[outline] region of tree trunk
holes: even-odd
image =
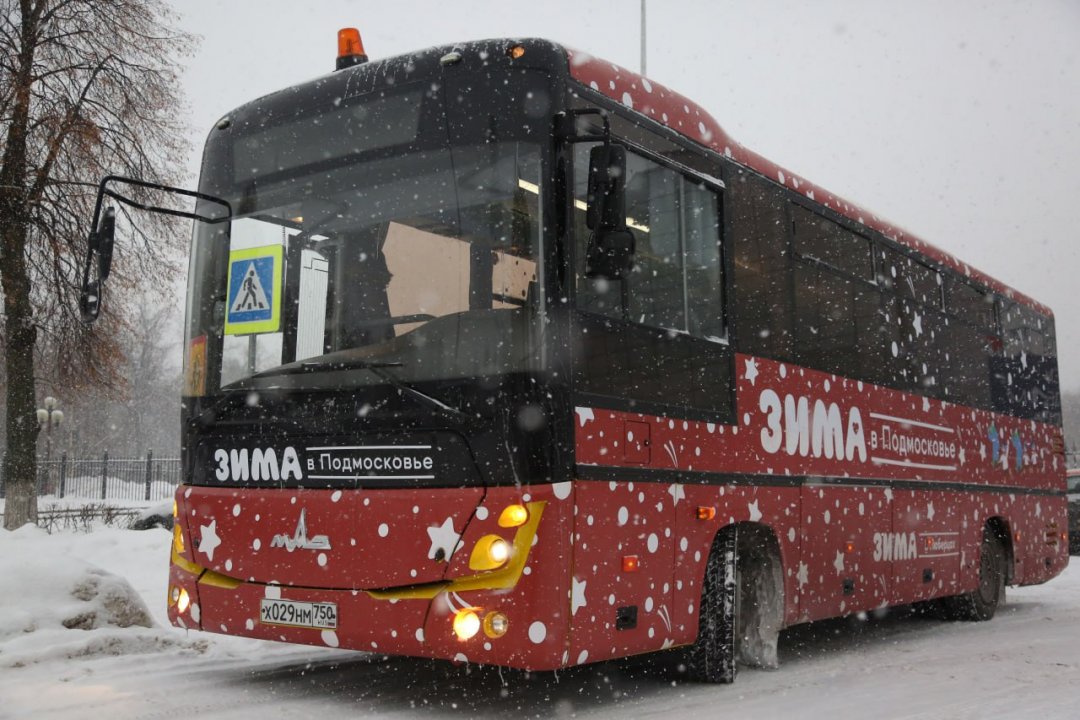
[[[4,523],[6,530],[37,522],[36,473],[36,441],[39,430],[35,414],[34,348],[37,334],[31,301],[30,277],[27,262],[27,242],[29,227],[29,214],[27,206],[27,133],[29,122],[34,43],[41,7],[21,0],[22,23],[20,33],[22,41],[14,81],[14,102],[0,172],[0,281],[4,297],[4,336],[6,379],[6,432],[7,448],[3,470],[6,497]]]
[[[36,472],[36,441],[39,430],[35,414],[35,389],[33,356],[36,333],[30,304],[29,285],[23,253],[5,253],[2,259],[0,273],[4,278],[5,334],[5,351],[7,421],[6,434],[7,450],[4,461],[5,494],[4,527],[10,530],[37,521]],[[5,237],[5,249],[13,246]],[[9,236],[13,228],[7,227],[4,235]]]

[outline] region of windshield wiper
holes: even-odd
[[[362,369],[374,371],[389,367],[402,367],[404,363],[392,361],[343,360],[345,361],[307,361],[299,363],[275,367],[249,376],[247,380],[286,375],[300,374],[358,369]]]
[[[310,361],[270,369],[250,376],[249,380],[275,376],[321,372],[329,372],[356,369],[368,370],[398,390],[459,421],[466,421],[470,418],[466,413],[432,396],[426,394],[404,382],[385,369],[393,367],[403,367],[404,363],[396,361],[344,360],[345,361]]]

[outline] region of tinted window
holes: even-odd
[[[792,328],[791,258],[788,247],[786,205],[780,188],[752,173],[740,169],[733,174],[726,190],[728,226],[733,254],[734,282],[733,320],[736,324],[741,350],[753,354],[778,358],[793,357]]]
[[[942,275],[921,262],[889,248],[882,248],[879,252],[880,260],[876,276],[879,284],[885,289],[890,290],[900,296],[937,309],[942,306],[942,291],[943,279]]]
[[[812,259],[859,278],[872,279],[872,260],[869,240],[843,228],[837,224],[798,205],[792,205],[795,250],[804,258]]]
[[[948,311],[962,321],[973,326],[988,330],[994,327],[994,296],[959,279],[953,279],[949,285],[948,302]]]

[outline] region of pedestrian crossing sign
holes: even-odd
[[[247,335],[276,332],[280,330],[281,312],[281,294],[283,270],[283,247],[279,245],[233,250],[229,256],[228,289],[226,301],[225,335]]]

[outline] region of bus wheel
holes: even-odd
[[[731,528],[717,535],[707,561],[699,611],[699,630],[697,639],[691,647],[687,665],[688,673],[693,680],[714,683],[732,683],[736,675],[736,621],[738,600],[736,570],[738,537],[736,528]]]
[[[771,536],[766,533],[744,531],[740,534],[737,558],[737,570],[738,582],[736,654],[737,663],[749,667],[773,669],[778,667],[778,639],[783,620],[783,582],[779,552]]]
[[[970,593],[953,598],[952,609],[955,619],[966,621],[986,621],[992,619],[999,605],[1004,604],[1006,591],[1006,553],[1001,541],[988,526],[984,531],[983,539],[980,550],[979,579],[978,587]]]

